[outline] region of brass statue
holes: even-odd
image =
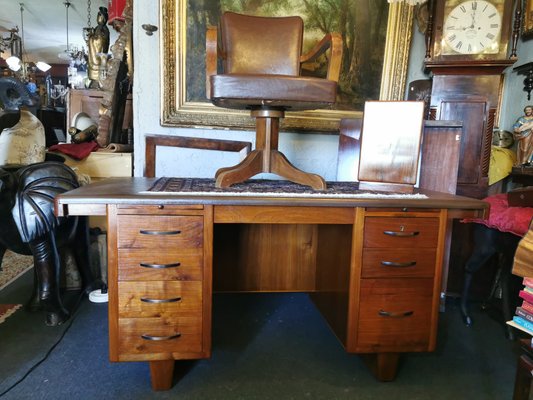
[[[86,40],[88,48],[88,77],[91,82],[90,87],[98,87],[100,79],[100,71],[102,63],[102,54],[106,54],[109,50],[110,38],[109,28],[107,26],[108,12],[106,7],[99,7],[99,11],[97,17],[97,26],[91,29],[87,34]]]

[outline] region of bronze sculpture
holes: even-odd
[[[100,71],[102,64],[102,54],[108,53],[110,40],[109,36],[110,34],[107,26],[108,12],[106,7],[99,7],[99,11],[97,17],[97,26],[88,31],[86,39],[88,50],[88,77],[91,83],[89,87],[99,87],[100,75]]]

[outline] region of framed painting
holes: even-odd
[[[212,105],[205,96],[205,33],[208,26],[217,25],[219,16],[224,10],[257,15],[300,15],[304,20],[304,52],[307,42],[310,46],[329,32],[339,32],[343,38],[344,51],[336,105],[330,109],[286,113],[281,129],[286,131],[337,132],[341,118],[361,118],[365,100],[401,100],[404,96],[414,8],[403,2],[389,3],[385,0],[335,0],[331,1],[285,0],[258,0],[251,2],[232,0],[161,0],[161,83],[161,125],[168,126],[225,128],[230,129],[254,129],[254,121],[246,111],[224,109]]]
[[[522,36],[525,37],[530,38],[528,37],[533,37],[533,0],[525,0],[525,5],[523,15],[523,19]]]

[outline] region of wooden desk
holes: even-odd
[[[211,352],[212,291],[249,291],[260,292],[289,291],[308,292],[347,352],[365,354],[369,365],[379,380],[387,381],[395,378],[400,353],[434,351],[436,343],[441,273],[448,219],[485,216],[487,202],[436,192],[422,192],[429,196],[425,199],[334,199],[265,197],[185,196],[139,193],[155,182],[154,178],[112,178],[60,195],[56,200],[57,215],[108,215],[109,344],[111,361],[149,361],[153,390],[171,388],[175,360],[208,358]]]

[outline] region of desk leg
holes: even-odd
[[[174,370],[175,360],[171,359],[173,360],[150,361],[151,386],[154,391],[158,391],[169,390],[172,386],[173,376]]]
[[[370,354],[363,354],[362,356],[367,366],[372,372],[378,380],[383,382],[390,381],[394,380],[396,376],[399,362],[400,353],[374,353]]]

